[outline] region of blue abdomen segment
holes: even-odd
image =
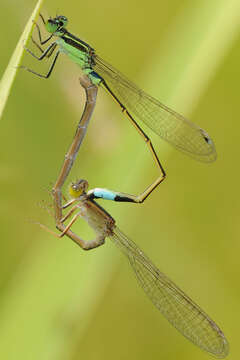
[[[112,200],[114,201],[117,194],[117,193],[111,191],[106,189],[105,189],[98,188],[94,189],[93,193],[95,198],[101,198],[107,200]]]
[[[96,72],[91,69],[89,69],[89,72],[87,74],[94,85],[99,85],[103,79],[102,78],[101,76],[96,73]]]
[[[106,189],[100,188],[97,188],[90,190],[88,193],[89,198],[92,199],[97,199],[101,198],[102,199],[115,201],[120,202],[134,202],[133,198],[129,195],[122,193],[117,192]]]

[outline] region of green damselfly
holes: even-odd
[[[202,129],[182,116],[161,103],[140,89],[123,75],[96,54],[94,49],[88,44],[69,32],[66,28],[69,20],[64,16],[56,16],[45,21],[43,16],[40,15],[46,29],[51,34],[43,41],[39,25],[36,25],[41,46],[47,43],[54,38],[55,39],[45,50],[32,38],[33,42],[42,53],[40,56],[35,55],[32,51],[27,48],[26,49],[32,56],[39,60],[46,58],[54,57],[47,74],[41,74],[23,66],[27,70],[43,78],[48,78],[51,74],[60,53],[65,53],[69,58],[80,66],[84,74],[87,75],[93,84],[102,86],[120,106],[123,111],[146,143],[160,172],[160,176],[138,196],[133,195],[129,195],[129,201],[140,203],[144,201],[149,195],[165,178],[165,172],[160,162],[150,139],[140,127],[135,119],[143,121],[147,126],[162,138],[183,152],[200,161],[209,162],[216,160],[216,153],[214,143],[206,132]]]
[[[125,202],[125,194],[112,191],[107,189],[97,188],[87,191],[88,185],[87,181],[82,179],[71,184],[69,191],[71,198],[63,207],[63,210],[71,206],[72,207],[56,226],[61,232],[59,235],[40,223],[39,225],[43,228],[58,238],[66,235],[76,242],[79,246],[85,250],[89,250],[95,248],[104,244],[106,237],[109,237],[128,259],[133,269],[139,283],[152,302],[156,307],[178,331],[195,344],[216,357],[223,358],[227,356],[228,352],[228,343],[222,331],[210,317],[194,302],[171,280],[157,268],[136,244],[120,231],[111,215],[106,212],[94,199],[100,199]],[[92,240],[84,240],[71,231],[71,227],[79,217],[87,221],[96,234],[96,238]],[[75,213],[67,226],[63,223]]]

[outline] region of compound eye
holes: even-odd
[[[68,21],[67,17],[63,16],[59,16],[59,25],[62,26],[66,26],[68,22]]]
[[[45,26],[46,26],[46,30],[50,33],[54,33],[58,28],[58,26],[59,26],[57,22],[50,18],[47,22]]]

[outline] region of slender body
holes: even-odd
[[[160,173],[159,177],[139,195],[129,195],[129,201],[140,203],[144,201],[149,195],[165,178],[165,172],[160,162],[150,139],[143,131],[136,120],[141,120],[151,129],[162,138],[174,146],[179,150],[202,162],[210,162],[216,160],[216,153],[213,141],[205,131],[186,119],[182,116],[161,103],[140,89],[112,66],[97,55],[94,49],[88,44],[67,30],[68,19],[64,16],[58,16],[45,21],[41,14],[41,18],[50,35],[47,39],[42,40],[41,32],[38,24],[36,24],[41,46],[47,43],[51,40],[55,39],[45,50],[33,39],[34,43],[42,53],[40,58],[27,48],[26,49],[31,55],[40,60],[54,56],[53,60],[48,70],[47,74],[40,74],[30,69],[26,68],[29,71],[41,77],[46,78],[50,76],[58,58],[60,53],[66,54],[69,58],[80,66],[84,74],[88,76],[92,83],[103,87],[121,107],[123,113],[125,113],[130,121],[147,145],[158,168]]]
[[[62,237],[65,234],[69,236],[69,231],[74,222],[79,218],[83,218],[96,233],[96,237],[90,241],[82,239],[78,243],[83,249],[87,250],[92,249],[103,244],[106,237],[109,237],[115,244],[127,257],[133,269],[139,283],[156,308],[166,317],[169,322],[187,338],[202,349],[219,358],[224,358],[228,353],[228,343],[222,331],[210,317],[164,274],[157,268],[138,246],[119,230],[114,219],[94,200],[97,198],[117,200],[121,198],[122,194],[106,189],[97,188],[87,191],[88,185],[87,180],[80,180],[70,185],[70,194],[72,199],[62,207],[67,209],[70,205],[74,205],[62,220],[62,224],[76,212],[69,224],[65,226],[61,234],[53,234],[58,237]]]
[[[108,64],[96,55],[93,48],[66,30],[67,20],[65,16],[58,16],[53,19],[49,19],[45,26],[51,35],[42,42],[40,29],[37,25],[41,46],[55,37],[57,38],[45,51],[33,40],[36,45],[42,53],[39,60],[52,56],[56,52],[48,73],[44,76],[29,69],[27,70],[45,78],[50,76],[60,52],[67,54],[72,60],[79,64],[83,71],[95,85],[102,85],[118,103],[146,142],[162,175],[139,196],[130,195],[99,188],[87,191],[88,183],[83,179],[71,185],[70,190],[71,200],[63,206],[63,209],[73,206],[64,217],[60,219],[61,211],[60,206],[61,188],[71,167],[80,145],[82,139],[85,133],[84,129],[77,133],[74,142],[77,148],[69,152],[71,158],[64,163],[63,170],[55,186],[56,194],[56,207],[58,212],[56,226],[62,232],[57,235],[40,223],[41,227],[59,237],[67,235],[85,250],[93,249],[103,244],[107,236],[111,239],[127,257],[133,269],[140,284],[152,302],[161,312],[184,336],[204,350],[219,358],[224,358],[228,353],[228,343],[222,331],[211,318],[180,289],[156,267],[152,263],[138,246],[119,230],[114,219],[100,206],[94,200],[99,198],[117,201],[125,201],[142,202],[165,177],[165,173],[155,152],[150,140],[136,122],[132,115],[143,121],[160,136],[177,148],[199,160],[207,162],[212,161],[216,158],[214,145],[207,133],[148,95],[138,88]],[[70,228],[79,217],[85,219],[95,232],[96,236],[93,240],[87,241],[72,232]],[[63,224],[77,211],[68,224]],[[36,57],[28,48],[29,53]]]
[[[80,120],[77,127],[74,137],[69,149],[64,158],[63,164],[57,179],[54,185],[51,193],[52,193],[54,208],[56,225],[58,226],[58,223],[61,227],[62,211],[62,188],[77,156],[80,147],[83,140],[85,136],[90,119],[95,106],[97,95],[98,87],[92,84],[87,76],[83,76],[80,80],[80,85],[84,88],[86,96],[86,100],[84,110]]]

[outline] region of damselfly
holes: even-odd
[[[99,198],[117,201],[125,201],[125,194],[116,192],[101,188],[97,188],[87,191],[88,185],[87,180],[80,180],[71,184],[70,189],[71,200],[66,203],[63,207],[65,209],[72,205],[72,207],[56,226],[62,232],[58,234],[39,223],[39,225],[43,228],[57,237],[61,237],[66,235],[76,242],[80,247],[86,250],[92,249],[104,244],[105,238],[108,236],[127,257],[134,271],[138,281],[145,292],[157,309],[166,317],[169,322],[187,338],[195,344],[204,350],[219,358],[224,358],[228,353],[228,343],[223,333],[213,320],[175,284],[154,265],[138,246],[119,230],[115,221],[95,200]],[[71,226],[79,217],[84,218],[96,233],[96,238],[92,240],[88,241],[81,238],[71,231]],[[72,218],[67,226],[63,223],[72,216],[76,210],[76,214]]]
[[[42,53],[40,56],[35,55],[32,51],[27,48],[26,49],[32,56],[39,60],[46,58],[54,57],[47,74],[41,74],[23,66],[27,70],[43,78],[48,78],[51,74],[60,53],[65,53],[69,58],[80,66],[84,74],[87,75],[93,84],[102,86],[120,106],[123,111],[146,143],[160,172],[159,177],[139,195],[129,195],[129,201],[140,203],[144,201],[149,195],[165,178],[165,172],[160,162],[150,139],[144,132],[138,124],[136,120],[141,120],[152,130],[162,138],[183,152],[200,161],[209,162],[216,160],[216,153],[213,141],[205,131],[182,116],[161,103],[140,89],[123,75],[96,54],[94,49],[88,44],[69,32],[66,28],[68,20],[65,16],[57,16],[54,18],[49,18],[46,23],[42,15],[40,16],[46,29],[51,34],[43,41],[40,29],[38,23],[36,26],[39,38],[40,44],[44,45],[54,38],[55,39],[45,50],[32,38],[33,42]]]

